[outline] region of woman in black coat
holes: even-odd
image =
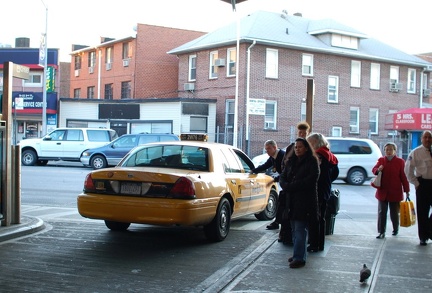
[[[297,138],[295,142],[294,151],[280,177],[280,183],[281,187],[286,193],[286,204],[284,215],[290,220],[293,237],[293,256],[288,259],[290,268],[298,268],[303,267],[306,263],[307,254],[308,226],[311,219],[317,219],[318,215],[318,201],[317,184],[320,172],[318,160],[307,140],[303,138]]]

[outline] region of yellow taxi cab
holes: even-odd
[[[130,151],[116,167],[92,171],[85,179],[83,192],[77,197],[78,211],[83,217],[104,220],[107,227],[112,230],[125,230],[133,223],[159,225],[178,225],[203,227],[205,236],[212,241],[223,241],[229,233],[231,220],[240,217],[253,214],[260,220],[270,220],[275,217],[278,197],[277,185],[273,182],[273,178],[264,174],[250,174],[249,171],[255,167],[248,156],[240,150],[230,145],[196,141],[185,141],[185,139],[205,138],[205,135],[182,135],[180,141],[153,143],[139,146]]]

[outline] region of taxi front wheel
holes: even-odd
[[[229,202],[226,198],[222,198],[218,206],[216,214],[213,220],[208,225],[204,226],[204,231],[206,238],[212,241],[217,242],[223,241],[227,236],[229,232],[231,219],[231,206]]]
[[[277,211],[278,199],[278,195],[277,193],[273,188],[270,192],[266,208],[261,212],[254,215],[259,220],[263,220],[268,221],[266,220],[271,220],[276,217]]]

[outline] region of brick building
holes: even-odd
[[[369,137],[379,144],[389,140],[407,140],[406,133],[384,130],[385,115],[407,108],[420,107],[424,98],[423,89],[430,88],[429,80],[431,64],[417,57],[405,53],[369,37],[354,29],[330,20],[311,20],[303,18],[300,14],[290,15],[259,11],[240,20],[238,77],[236,71],[237,47],[236,22],[169,51],[179,58],[179,97],[217,99],[217,129],[223,130],[225,142],[231,143],[234,126],[238,129],[238,145],[251,156],[262,153],[263,142],[268,139],[274,139],[283,147],[295,139],[295,125],[306,118],[307,79],[314,81],[314,90],[312,124],[313,130],[331,136]],[[238,125],[234,125],[236,83],[238,78]],[[255,112],[247,114],[247,107]],[[265,106],[255,108],[256,104]]]

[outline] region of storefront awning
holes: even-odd
[[[396,130],[400,131],[405,130],[416,130],[420,131],[425,130],[432,130],[432,108],[411,108],[386,115],[385,126],[385,130]]]

